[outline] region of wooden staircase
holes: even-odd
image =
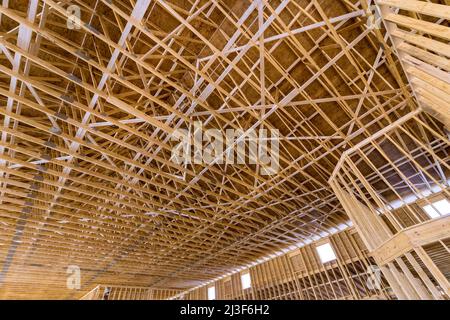
[[[443,4],[437,4],[426,1],[408,0],[377,0],[376,3],[380,10],[381,16],[403,67],[419,103],[423,109],[445,124],[446,129],[450,131],[450,46],[450,29],[448,25],[450,18],[450,1],[446,0]]]

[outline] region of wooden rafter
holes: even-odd
[[[439,130],[445,109],[438,105],[448,97],[448,45],[434,37],[447,37],[448,6],[415,1],[378,0],[383,8],[397,7],[394,12],[383,10],[383,20],[403,26],[397,29],[375,28],[369,23],[368,1],[340,0],[272,0],[244,1],[190,0],[85,1],[19,0],[0,5],[0,120],[3,124],[0,151],[0,298],[26,296],[30,282],[45,279],[42,289],[32,293],[37,297],[51,286],[48,298],[79,298],[97,285],[167,288],[176,291],[191,288],[285,248],[333,234],[349,224],[349,218],[328,181],[348,150],[357,149],[361,142],[394,125],[399,118],[416,112],[422,102],[442,116],[422,118],[429,128]],[[260,164],[178,164],[171,160],[172,134],[178,129],[191,129],[200,120],[204,129],[216,129],[225,135],[228,129],[240,130],[242,140],[254,129],[276,129],[280,131],[280,169],[275,175],[261,175]],[[65,286],[66,267],[79,264],[84,276],[81,291],[69,291]],[[391,174],[390,161],[377,164],[377,172],[368,169],[367,180],[374,183]],[[68,28],[72,5],[81,12],[79,27]],[[411,19],[430,14],[440,20],[431,22],[422,20],[411,32]],[[437,88],[430,87],[429,70],[440,79]],[[434,69],[418,64],[417,59],[430,60]],[[440,176],[447,177],[446,165],[439,164]],[[417,17],[406,17],[401,10],[413,12]],[[434,26],[431,34],[424,34],[430,23]],[[415,125],[406,124],[404,129],[410,133]],[[435,151],[443,146],[428,141]]]

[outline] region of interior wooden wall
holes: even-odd
[[[450,264],[450,252],[448,244],[450,239],[450,216],[446,215],[433,219],[426,214],[423,207],[428,205],[434,207],[435,200],[450,200],[450,196],[448,176],[450,171],[449,160],[450,142],[443,127],[426,122],[429,114],[417,110],[397,121],[357,146],[346,151],[331,178],[330,183],[366,245],[392,288],[398,299],[447,299],[450,294],[450,274],[448,268]],[[381,177],[378,181],[374,183],[374,177]],[[380,159],[387,161],[381,164]]]
[[[196,300],[208,299],[207,292],[209,287],[214,286],[216,290],[216,299],[223,299],[250,300],[254,299],[269,300],[276,299],[299,300],[346,299],[359,299],[372,298],[389,299],[394,298],[386,282],[381,279],[381,288],[377,289],[370,285],[374,279],[375,273],[369,270],[376,270],[376,263],[354,228],[350,228],[327,238],[289,252],[280,256],[257,265],[181,295],[181,299]],[[316,250],[316,246],[329,241],[335,252],[337,260],[322,264]],[[243,291],[241,283],[241,274],[250,272],[252,287]]]
[[[163,300],[168,299],[180,293],[182,290],[170,289],[155,288],[143,287],[123,286],[109,285],[99,285],[82,297],[80,300]]]

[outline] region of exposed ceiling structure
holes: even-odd
[[[100,283],[184,289],[193,287],[274,252],[328,235],[348,225],[348,219],[327,181],[344,152],[418,106],[396,57],[389,49],[388,38],[365,1],[349,0],[174,0],[88,1],[19,0],[4,1],[0,9],[0,120],[2,124],[0,153],[0,298],[25,296],[32,289],[37,298],[43,293],[52,298],[77,298],[82,293],[66,289],[67,266],[80,266],[83,293]],[[217,129],[224,135],[231,128],[245,134],[253,130],[279,129],[279,171],[268,175],[262,173],[260,164],[195,163],[178,164],[171,157],[177,142],[173,138],[178,129],[192,130],[199,121],[204,130]]]

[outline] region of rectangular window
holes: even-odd
[[[430,218],[434,219],[443,216],[450,214],[450,203],[447,199],[444,199],[437,201],[423,207],[423,208]]]
[[[212,287],[208,287],[208,300],[215,300],[216,298],[215,286],[210,286]]]
[[[333,249],[330,244],[331,243],[325,243],[325,244],[317,246],[316,249],[319,255],[320,259],[322,263],[330,262],[331,261],[336,260],[336,256]]]
[[[244,290],[247,289],[251,287],[251,280],[249,272],[241,275],[241,279],[242,287]]]

